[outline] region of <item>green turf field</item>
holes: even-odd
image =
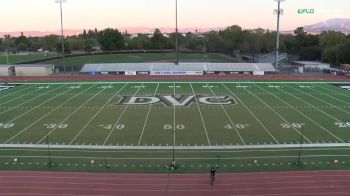
[[[48,58],[42,54],[39,53],[37,54],[20,55],[12,54],[8,56],[9,60],[9,64],[19,63],[29,61],[45,59]],[[0,55],[0,64],[6,64],[7,62],[7,58],[5,54],[1,54],[3,55]],[[56,53],[51,53],[50,52],[49,57],[53,57],[57,55]]]
[[[210,82],[126,82],[94,83],[55,83],[9,84],[12,88],[0,87],[0,167],[6,169],[38,169],[47,164],[49,157],[55,165],[52,170],[89,171],[93,170],[100,171],[107,165],[117,171],[163,171],[165,166],[175,157],[182,172],[204,171],[212,165],[216,165],[224,171],[256,171],[297,169],[290,165],[297,160],[302,141],[302,161],[307,169],[324,168],[349,168],[350,160],[349,146],[350,140],[350,91],[330,83],[306,82]],[[12,165],[13,158],[20,158],[20,164]],[[330,162],[336,158],[340,163],[336,166]],[[89,160],[95,160],[97,165],[91,165]],[[259,160],[258,164],[251,164],[254,159]],[[344,87],[350,85],[343,82]]]
[[[74,57],[66,58],[64,62],[69,71],[73,65],[74,70],[80,70],[84,64],[93,63],[126,63],[155,62],[164,61],[169,62],[174,62],[176,55],[173,53],[142,53],[140,54],[124,54],[120,55],[114,54],[116,55],[96,55],[80,57]],[[233,58],[225,55],[219,54],[212,54],[180,54],[181,61],[190,61],[221,62],[232,62],[237,61]],[[49,61],[44,63],[54,64],[59,67],[62,65],[59,59],[54,61]]]

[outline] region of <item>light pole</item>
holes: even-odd
[[[50,150],[49,135],[47,129],[45,129],[46,131],[46,139],[48,154],[48,166],[51,167],[52,165],[51,154]]]
[[[277,29],[276,46],[276,53],[275,66],[276,70],[278,69],[279,59],[280,40],[280,17],[283,13],[283,9],[281,9],[280,4],[280,3],[284,1],[285,0],[275,0],[278,4],[278,8],[274,10],[274,12],[277,16]]]
[[[175,10],[175,14],[176,22],[175,20],[176,25],[175,29],[176,33],[175,38],[176,36],[175,40],[176,38],[176,60],[175,64],[178,65],[179,63],[179,54],[178,39],[178,5],[177,0],[175,0],[175,5],[176,3]]]
[[[62,50],[61,59],[61,63],[63,66],[64,73],[66,70],[66,68],[64,62],[64,54],[65,50],[64,45],[64,37],[63,22],[63,13],[62,4],[66,2],[66,0],[55,0],[55,2],[60,4],[60,12],[61,28],[61,44]]]
[[[304,134],[304,130],[303,126],[304,128],[303,124],[301,127],[301,131],[300,144],[298,155],[297,165],[300,165],[301,153],[303,141]]]

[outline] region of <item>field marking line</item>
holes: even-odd
[[[90,124],[101,112],[112,100],[113,99],[129,84],[127,82],[123,87],[118,90],[113,96],[108,99],[102,107],[100,107],[100,108],[94,115],[84,126],[73,138],[69,143],[70,146],[82,133]]]
[[[210,146],[211,144],[208,134],[206,125],[203,117],[202,112],[201,110],[198,102],[196,102],[197,107],[200,115],[203,126],[205,133],[205,134],[207,138],[208,145]],[[195,98],[196,96],[196,95],[192,84],[191,82],[189,83],[194,96]]]
[[[32,92],[29,92],[20,96],[15,97],[7,101],[0,104],[0,106],[8,103],[18,99],[22,97],[26,96],[32,93]],[[13,109],[9,109],[8,111],[19,107],[20,106],[24,104],[23,102],[22,104],[14,106],[15,107],[8,107]],[[34,91],[35,92],[43,89],[38,89]],[[36,96],[41,96],[44,94],[40,94],[40,95],[35,96],[38,97]]]
[[[57,97],[58,96],[55,96],[45,101],[31,109],[17,116],[11,120],[6,123],[11,123],[16,120],[27,114],[43,105],[47,103],[53,99]],[[63,86],[65,85],[61,86],[58,88],[56,88],[49,91],[51,91],[59,89],[65,87]],[[60,94],[63,94],[67,92],[68,91],[65,91]]]
[[[256,95],[250,91],[246,89],[247,91],[255,97],[266,106],[281,119],[286,123],[291,124],[288,120],[287,120],[278,112],[274,109],[268,104]],[[312,143],[312,141],[304,135],[297,129],[294,127],[291,128],[296,132],[310,143]],[[261,89],[261,88],[257,86],[259,85],[253,84],[255,86]],[[262,90],[264,90],[263,88]],[[265,92],[267,92],[266,90]]]
[[[174,148],[176,144],[176,108],[174,104],[173,106],[173,158],[175,157],[174,152],[175,154],[175,148]],[[176,83],[173,83],[174,97],[175,99],[176,97]]]
[[[103,144],[104,145],[106,145],[107,142],[115,130],[117,125],[118,125],[123,116],[127,109],[129,105],[126,105],[123,110],[120,114],[116,122],[115,122],[113,127],[107,136]],[[135,97],[139,91],[140,90],[141,90],[144,84],[145,83],[141,83],[142,84],[139,87],[133,95]],[[140,84],[140,82],[138,83],[136,84]],[[128,84],[130,84],[129,82]]]
[[[5,94],[6,91],[2,91],[0,94],[0,95],[4,95],[0,97],[0,99],[5,98],[9,96],[13,96],[11,95],[16,94],[25,90],[31,89],[32,88],[36,86],[37,85],[21,85],[26,87],[20,90],[17,90],[15,89],[19,87],[16,87],[13,88],[15,91],[8,94]],[[29,92],[24,94],[27,95],[33,92]],[[0,105],[2,105],[6,103],[8,102],[5,102],[5,103],[1,103]],[[20,87],[22,86],[18,86]]]
[[[305,101],[294,95],[290,94],[290,95],[306,104],[319,111],[329,117],[334,119],[335,120],[339,122],[342,122],[339,119],[333,116],[318,108],[306,101]],[[315,97],[311,95],[306,94],[308,93],[304,93],[302,94],[307,95],[313,98],[318,99],[318,98]],[[292,89],[298,90],[292,87],[288,86],[286,86],[288,87]],[[328,103],[324,101],[319,99],[319,100],[320,101],[328,104]],[[286,92],[285,90],[279,89],[282,91]],[[331,105],[330,103],[329,105]]]
[[[339,88],[339,87],[334,86],[332,87],[336,87],[338,91],[334,90],[336,89],[333,90],[333,88],[326,88],[320,85],[314,85],[317,87],[330,91],[336,94],[336,95],[340,95],[342,96],[349,97],[350,99],[350,93],[349,95],[345,92],[349,92],[347,90]],[[342,93],[339,91],[343,90],[344,92]],[[348,84],[349,86],[350,84],[350,83]],[[331,86],[333,85],[328,85]]]
[[[92,88],[93,86],[92,84],[92,86],[75,95],[54,108],[54,109],[42,116],[34,122],[25,128],[23,129],[18,133],[6,141],[5,143],[8,143],[15,138],[21,134],[26,131],[40,121],[48,116],[54,112],[58,109],[60,109],[61,106],[68,102],[72,100],[76,97],[80,95],[84,92]],[[75,89],[71,89],[69,90],[73,90]]]
[[[330,103],[322,99],[309,94],[303,91],[297,89],[291,86],[287,86],[293,89],[303,93],[304,94],[309,96],[320,101],[329,105],[342,111],[348,114],[350,114],[350,112],[348,112],[342,109],[337,106]],[[311,89],[312,90],[320,93],[329,97],[333,99],[338,99],[336,98],[335,98],[322,92],[317,90]],[[350,104],[342,100],[339,100],[347,104]]]
[[[53,83],[51,82],[35,83],[31,82],[27,83],[10,83],[13,84],[42,84],[46,85],[51,84],[53,85],[58,84],[63,84],[67,85],[68,84],[122,84],[126,82],[122,81],[107,81],[103,82],[96,81],[92,82],[57,82]],[[273,84],[297,84],[301,82],[299,81],[253,81],[255,82],[249,81],[240,81],[238,80],[234,82],[222,81],[215,81],[209,82],[213,84],[228,83],[233,84],[238,82],[240,83],[249,84],[253,83],[260,84],[268,84],[272,83]],[[341,82],[315,81],[305,81],[304,84],[350,84],[350,80],[349,82]],[[142,83],[147,84],[155,84],[153,83],[168,84],[172,82],[170,81],[165,82],[159,81],[158,82],[152,81],[145,81]],[[182,84],[188,84],[188,81],[178,81],[175,83]],[[191,83],[196,84],[201,84],[204,82],[202,81],[194,81]],[[130,81],[129,84],[138,84],[141,82],[134,81]]]
[[[265,145],[235,145],[201,146],[175,146],[175,149],[180,150],[240,150],[260,150],[279,149],[277,150],[286,149],[299,149],[301,144],[267,144]],[[98,145],[69,145],[51,144],[50,147],[52,149],[61,149],[66,150],[64,149],[75,150],[142,150],[140,151],[147,150],[166,150],[168,151],[173,150],[173,146],[135,146],[137,145],[130,146],[126,146],[118,145],[120,146]],[[324,148],[326,149],[338,147],[350,148],[350,143],[331,143],[317,144],[314,143],[310,144],[303,144],[303,148]],[[0,148],[12,148],[33,149],[47,149],[47,144],[0,144]]]
[[[239,137],[244,145],[246,144],[239,132],[235,125],[235,124],[232,120],[228,113],[227,112],[225,108],[221,103],[220,105],[222,109],[226,115],[231,124]],[[218,97],[211,88],[208,83],[205,83],[208,88],[211,92],[216,98]]]
[[[348,97],[350,98],[350,96],[348,96],[344,94],[337,92],[331,89],[327,88],[317,85],[318,86],[314,85],[314,86],[331,92],[335,95],[339,95],[343,96]],[[333,97],[331,97],[338,100],[344,103],[349,104],[350,104],[350,103],[339,98]],[[323,92],[320,94],[324,94],[330,96],[326,93],[328,92],[320,91],[321,90],[312,89],[317,91],[319,92]]]
[[[223,83],[222,82],[223,87],[227,89],[231,94],[233,96],[239,100],[244,107],[255,119],[265,130],[271,137],[272,138],[273,138],[278,145],[279,143],[278,141],[267,128],[260,120],[247,106],[240,98],[233,93],[231,89],[230,89]],[[250,93],[252,93],[246,89],[247,88],[243,88]]]
[[[59,123],[57,124],[61,124],[65,122],[66,121],[77,112],[85,105],[88,103],[94,98],[98,95],[105,90],[107,89],[105,88],[104,88],[98,92],[93,96],[91,97],[87,100],[71,113],[66,117]],[[37,143],[41,143],[46,137],[50,135],[59,128],[58,127],[57,125],[56,127],[47,133],[47,135],[46,135],[40,139]]]
[[[318,126],[323,130],[338,140],[344,143],[345,143],[344,141],[334,134],[332,133],[324,127],[318,123],[316,122],[308,116],[302,112],[294,108],[291,108],[300,114],[313,123]],[[270,94],[291,107],[291,105],[279,97],[275,95],[270,93]],[[260,87],[259,88],[267,92],[270,92]],[[280,88],[279,90],[281,90]],[[286,92],[285,90],[284,92]]]
[[[44,96],[44,94],[41,94],[37,95],[34,97],[21,103],[21,104],[14,106],[16,107],[11,107],[11,108],[0,113],[0,115],[1,115],[17,108],[27,103],[37,99],[43,96]],[[62,86],[58,88],[54,88],[46,92],[50,92],[61,88]],[[34,91],[34,92],[42,90],[43,89],[38,89]]]
[[[141,134],[139,138],[138,145],[140,145],[145,129],[148,121],[149,117],[153,104],[154,103],[151,103],[148,109],[148,110],[144,124],[142,129]],[[156,94],[158,90],[160,84],[158,82],[155,90],[155,91],[153,95],[156,96]]]

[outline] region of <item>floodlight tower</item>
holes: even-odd
[[[179,63],[179,53],[178,38],[178,4],[177,0],[175,0],[175,14],[176,22],[175,20],[176,25],[175,29],[176,33],[175,37],[176,41],[175,40],[176,44],[176,60],[175,64],[178,65]]]
[[[274,10],[274,12],[277,16],[277,30],[276,47],[276,57],[275,66],[276,70],[278,69],[279,59],[280,40],[280,16],[283,15],[283,10],[280,6],[281,2],[286,1],[284,0],[275,0],[278,4],[278,8]]]
[[[65,50],[64,45],[64,37],[63,22],[63,15],[62,4],[66,2],[66,0],[55,0],[55,2],[60,4],[60,12],[61,28],[61,48],[62,46],[61,62],[63,65],[64,73],[66,70],[66,68],[64,62],[64,54]]]

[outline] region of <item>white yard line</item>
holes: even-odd
[[[333,99],[335,99],[346,104],[350,104],[350,102],[345,101],[336,97],[330,95],[322,91],[315,89],[311,88],[312,90],[318,92],[323,95],[325,95]],[[337,94],[339,93],[335,93],[333,94]],[[328,89],[323,88],[326,90]]]
[[[225,83],[229,84],[240,83],[249,84],[253,83],[260,84],[271,84],[269,83],[276,84],[297,84],[301,82],[299,81],[278,81],[272,82],[266,81],[268,82],[262,81],[253,81],[255,82],[249,81],[236,81],[232,82],[224,81],[213,81],[209,83],[218,84]],[[51,83],[47,82],[41,83],[10,83],[13,84],[53,84],[51,85],[60,84],[66,84],[64,85],[71,84],[120,84],[127,83],[124,81],[114,81],[110,82],[106,81],[107,82],[101,82],[95,81],[93,82],[65,82]],[[338,82],[318,81],[310,81],[312,82],[305,81],[304,84],[350,84],[350,81],[346,82]],[[167,82],[145,81],[144,84],[152,84],[156,83],[165,84],[172,83],[168,81]],[[178,81],[175,83],[182,84],[188,84],[188,81]],[[190,83],[197,84],[201,84],[204,82],[202,81],[194,81]],[[141,82],[133,81],[127,82],[130,84],[137,84]]]
[[[0,104],[0,106],[16,100],[23,97],[28,95],[32,93],[32,92],[31,92],[24,94],[20,96],[15,97],[7,101]],[[25,104],[23,103],[19,105],[17,105],[14,107],[13,108],[13,109],[18,107],[19,106]],[[34,91],[33,92],[35,92],[40,90],[42,89],[38,89]],[[39,94],[41,95],[37,95],[36,97],[41,96],[44,94]]]
[[[25,90],[31,89],[32,88],[36,86],[34,84],[33,86],[22,88],[24,89],[14,91],[14,92],[7,94],[4,95],[0,97],[0,99],[5,98],[9,96],[13,96],[11,95],[16,94]],[[29,94],[33,92],[27,92],[29,93],[25,93],[24,95],[28,95]],[[3,102],[5,103],[1,103],[0,105],[2,105],[8,102]],[[17,87],[12,88],[15,89],[19,87]],[[1,96],[3,94],[1,93],[0,93]],[[6,92],[5,90],[3,93]],[[9,100],[11,101],[14,99]],[[16,98],[20,98],[18,97],[16,97]],[[20,97],[22,97],[23,95],[21,96]]]
[[[8,112],[21,106],[27,103],[39,98],[43,96],[45,94],[40,94],[28,100],[21,103],[21,104],[14,106],[16,107],[11,107],[11,108],[0,113],[0,115],[1,115]],[[62,86],[59,88],[54,88],[46,92],[46,93],[62,88]],[[33,92],[38,91],[39,91],[43,89],[38,89]]]
[[[288,124],[292,124],[287,120],[278,112],[274,109],[268,104],[260,98],[253,93],[246,89],[249,93],[255,97],[266,106],[274,113],[286,123]],[[307,140],[310,143],[312,143],[312,141],[304,135],[297,129],[294,127],[291,128],[300,135],[303,135],[303,138]],[[261,88],[256,85],[255,86],[265,91],[266,92],[268,92]]]
[[[79,111],[82,107],[88,103],[94,98],[98,95],[105,90],[107,89],[105,88],[104,88],[101,90],[93,96],[91,97],[83,103],[76,109],[60,122],[57,124],[62,124],[66,121],[72,116]],[[46,135],[40,139],[37,143],[38,144],[42,142],[46,137],[50,135],[59,128],[58,127],[57,125],[56,127],[47,133],[47,135]]]
[[[200,108],[198,101],[196,104],[200,115],[203,126],[205,133],[205,134],[207,138],[208,145],[210,146],[211,144],[208,134],[206,125],[203,117],[202,112]],[[194,96],[196,99],[196,96],[192,83],[190,83],[190,86],[192,90]]]
[[[127,109],[129,105],[126,105],[123,110],[121,114],[120,113],[119,117],[115,123],[113,127],[107,136],[103,144],[104,145],[106,145],[107,142],[115,130],[117,125],[118,125],[123,116]],[[144,84],[145,83],[142,83],[137,90],[133,95],[134,96],[136,96],[140,89],[142,89],[142,88]],[[141,84],[139,83],[141,82],[137,83],[137,84]]]
[[[11,120],[6,123],[11,123],[16,120],[27,114],[43,105],[49,102],[59,96],[55,96],[45,101],[31,109],[17,116]],[[65,86],[61,86],[61,87],[53,89],[54,90],[60,89],[61,88]],[[61,95],[67,92],[68,90],[63,92],[59,95]]]
[[[60,109],[61,106],[70,101],[76,97],[80,95],[88,90],[94,86],[92,86],[84,90],[72,97],[65,101],[59,105],[55,107],[54,108],[54,109],[42,116],[34,122],[25,128],[9,139],[4,143],[8,143],[12,140],[17,137],[21,134],[26,131],[37,123],[51,114],[57,110]],[[70,89],[68,90],[72,90],[74,89]]]
[[[239,97],[234,95],[234,94],[226,85],[222,83],[223,87],[227,89],[231,94],[233,96],[239,100],[244,107],[254,118],[264,129],[277,144],[279,144],[278,140],[276,139],[268,129],[258,118],[246,105]],[[248,91],[245,87],[244,89],[250,93],[252,92]]]
[[[292,108],[292,106],[288,103],[279,97],[271,93],[270,94],[278,99],[289,106],[298,113],[305,117],[307,119],[312,122],[330,135],[337,139],[338,140],[344,143],[344,141],[334,134],[318,123],[316,122],[308,116],[302,112],[294,108]],[[261,89],[265,91],[266,92],[270,92],[260,87],[259,88]],[[286,92],[285,90],[284,92]]]
[[[174,104],[173,109],[173,150],[176,145],[176,108]],[[174,98],[176,98],[176,85],[177,84],[173,83],[174,93]]]
[[[239,132],[234,124],[235,124],[227,112],[225,108],[221,103],[220,105],[222,109],[226,115],[231,124],[236,132],[240,139],[244,145],[246,144]],[[208,84],[209,83],[205,83],[208,88],[215,97],[217,97],[217,96]]]
[[[346,97],[350,98],[350,95],[349,97],[350,93],[348,96],[347,93],[348,92],[350,92],[350,91],[348,91],[344,89],[342,89],[338,87],[336,87],[340,89],[338,90],[342,90],[345,92],[342,93],[334,90],[330,88],[326,88],[322,86],[319,85],[315,86],[332,92],[336,94],[337,95],[345,96]],[[350,85],[350,82],[349,83]]]
[[[345,113],[350,114],[350,112],[344,110],[326,101],[324,101],[324,100],[309,94],[305,92],[295,88],[291,86],[287,86],[297,91],[302,92],[302,93],[311,97],[320,101],[333,107],[339,110],[344,112]],[[322,94],[332,98],[333,99],[338,99],[336,98],[335,98],[324,93],[322,93]],[[347,102],[343,101],[343,102],[348,104]],[[321,91],[317,91],[315,92],[319,92]]]
[[[141,134],[139,138],[138,144],[139,146],[142,140],[143,135],[148,121],[149,117],[153,104],[149,104],[151,105],[149,106],[145,121],[142,129]],[[158,82],[155,90],[155,91],[153,95],[156,96],[156,94],[158,90],[159,86],[159,84]]]
[[[70,146],[82,133],[90,124],[101,112],[112,100],[114,98],[129,84],[127,82],[123,87],[118,90],[112,97],[108,99],[105,103],[95,114],[84,126],[74,137],[69,143]]]
[[[300,144],[269,144],[265,145],[228,145],[222,146],[224,145],[213,146],[215,145],[209,146],[175,146],[175,149],[180,150],[228,150],[251,149],[272,149],[295,148],[300,148]],[[50,147],[52,149],[66,149],[75,150],[73,149],[79,150],[78,149],[82,150],[86,149],[91,150],[172,150],[174,146],[121,146],[99,145],[61,145],[51,144]],[[22,148],[24,149],[28,148],[43,149],[47,149],[47,144],[0,144],[0,148]],[[332,143],[316,144],[312,144],[302,144],[302,148],[322,148],[341,147],[345,147],[350,148],[350,143]]]

